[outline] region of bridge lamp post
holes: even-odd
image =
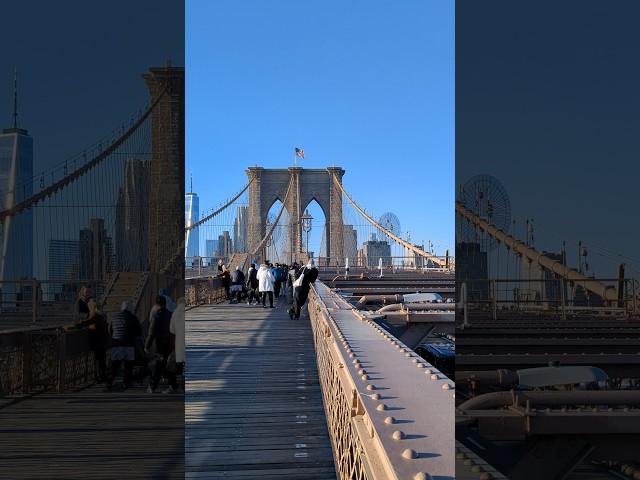
[[[302,226],[303,231],[306,233],[306,251],[308,255],[309,250],[308,246],[309,240],[309,233],[312,227],[312,222],[313,218],[309,213],[307,208],[304,213],[300,218]]]
[[[267,239],[265,243],[265,248],[264,257],[262,263],[264,263],[269,255],[268,248],[272,245],[273,241],[272,235],[270,235]],[[266,225],[266,232],[270,232],[269,231],[271,227],[271,224],[269,220],[267,220]]]

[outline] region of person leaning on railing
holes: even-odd
[[[94,352],[98,369],[98,383],[103,383],[108,381],[106,365],[106,352],[110,345],[110,336],[108,331],[107,322],[96,301],[93,298],[88,301],[87,305],[89,312],[87,318],[76,323],[77,328],[85,328],[88,330],[90,350]]]

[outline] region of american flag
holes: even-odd
[[[295,154],[296,156],[304,159],[304,150],[297,147],[295,149]]]

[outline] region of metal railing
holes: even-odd
[[[61,327],[41,329],[34,328],[0,331],[0,397],[16,395],[24,395],[36,392],[49,391],[64,392],[90,383],[95,380],[95,361],[93,353],[89,350],[88,331],[72,329],[68,331]]]
[[[460,282],[457,288],[458,308],[466,314],[483,312],[487,313],[495,320],[503,316],[516,313],[553,314],[562,317],[591,313],[603,313],[621,315],[637,315],[640,304],[638,297],[640,288],[636,279],[592,279],[603,284],[620,285],[617,301],[610,301],[588,291],[578,282],[573,282],[560,278],[545,278],[543,279],[471,279]]]
[[[455,464],[453,445],[455,433],[453,418],[454,405],[453,382],[401,342],[380,327],[369,317],[355,309],[319,281],[310,291],[309,308],[324,406],[337,471],[339,479],[403,479],[454,478]],[[394,418],[395,409],[399,418]]]
[[[222,301],[226,298],[226,293],[221,278],[210,278],[203,277],[199,278],[185,278],[185,305],[188,307],[194,307],[200,305],[218,303]]]

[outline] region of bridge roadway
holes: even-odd
[[[188,311],[186,317],[187,392],[185,402],[186,478],[205,478],[326,480],[337,478],[325,418],[314,351],[312,331],[306,311],[298,322],[288,319],[286,299],[282,298],[275,309],[229,303],[202,306]]]

